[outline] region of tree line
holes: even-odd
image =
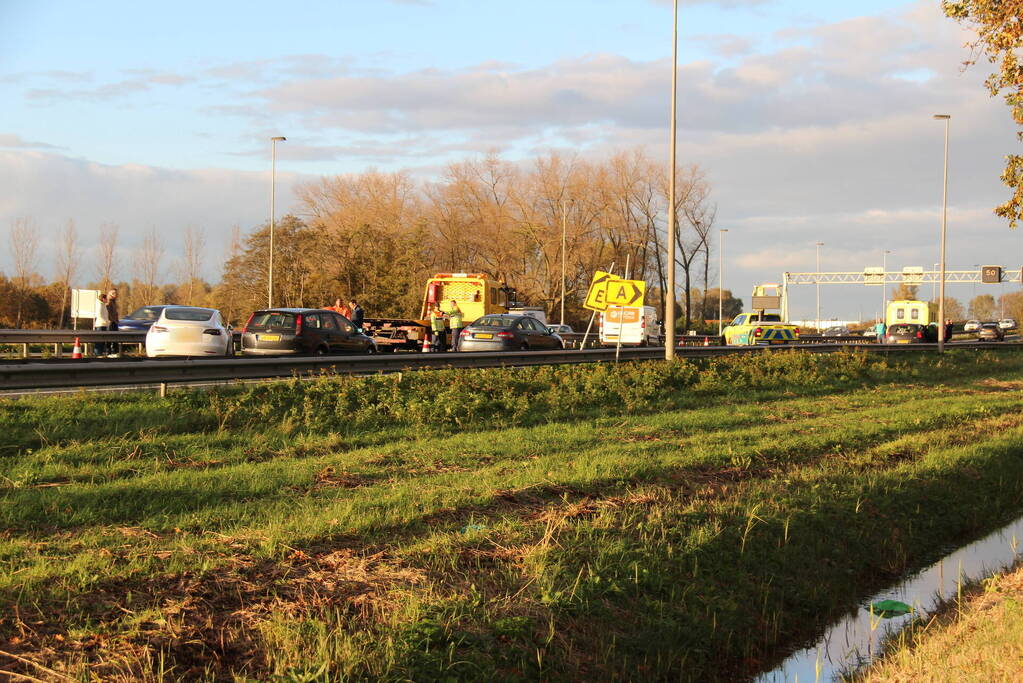
[[[406,172],[386,173],[375,171],[322,178],[297,188],[298,210],[274,222],[274,304],[281,306],[320,306],[339,298],[357,298],[375,318],[417,316],[425,280],[434,272],[487,272],[517,290],[520,300],[558,310],[564,295],[569,321],[578,323],[589,317],[581,305],[594,270],[612,268],[618,274],[648,281],[648,302],[663,310],[667,267],[665,251],[668,210],[667,173],[638,149],[593,162],[550,152],[524,164],[512,163],[495,154],[450,164],[436,181],[416,181]],[[236,322],[267,303],[269,223],[257,226],[246,235],[234,227],[217,283],[201,278],[208,250],[205,230],[194,226],[186,228],[182,251],[169,257],[162,236],[151,229],[126,263],[118,246],[120,229],[112,223],[102,226],[92,266],[81,263],[82,248],[75,223],[69,220],[56,238],[60,249],[50,282],[38,274],[38,227],[31,218],[15,219],[8,234],[14,272],[0,276],[0,325],[18,327],[67,325],[71,288],[119,288],[123,312],[141,305],[168,303],[213,306]],[[712,234],[716,213],[709,182],[698,165],[678,169],[675,215],[680,300],[675,305],[685,328],[717,315],[718,290],[710,286],[714,251]],[[725,317],[741,311],[741,301],[724,292]],[[563,258],[566,284],[562,294]]]

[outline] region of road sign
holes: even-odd
[[[605,300],[607,305],[612,306],[642,306],[644,301],[646,282],[638,280],[615,280],[607,280]]]
[[[885,285],[885,272],[884,268],[878,267],[866,267],[863,274],[864,280],[864,284],[869,285]]]
[[[986,265],[981,268],[981,279],[982,283],[1000,283],[1002,279],[1002,270],[1001,266]]]
[[[605,298],[607,282],[613,278],[612,274],[599,270],[594,273],[586,299],[583,305],[586,309],[601,312],[607,310],[607,303]]]
[[[920,285],[923,281],[923,274],[924,270],[923,267],[915,267],[907,266],[902,269],[902,279],[903,283],[911,285]]]

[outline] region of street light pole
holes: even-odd
[[[675,259],[676,243],[675,236],[676,142],[677,108],[677,54],[678,32],[678,0],[674,0],[673,7],[672,67],[669,160],[669,195],[667,239],[667,290],[665,317],[666,328],[665,333],[665,359],[670,361],[674,359],[675,332]]]
[[[566,204],[564,199],[562,199],[562,263],[561,286],[561,299],[560,322],[561,326],[565,324],[565,307],[566,285],[566,257],[567,259],[566,246],[567,214]]]
[[[287,140],[282,136],[276,136],[271,138],[271,191],[270,214],[269,251],[268,284],[268,308],[273,308],[273,281],[274,247],[275,209],[275,151],[277,142]]]
[[[718,336],[721,337],[723,333],[723,296],[724,252],[724,234],[728,232],[728,229],[719,229],[719,289],[718,293],[719,305],[718,318],[719,322],[718,329]]]
[[[820,334],[821,309],[820,302],[820,283],[819,279],[820,269],[820,263],[821,247],[825,244],[822,242],[816,242],[816,269],[817,273],[816,278],[816,329]]]
[[[883,250],[882,285],[882,297],[881,320],[886,323],[886,310],[887,296],[886,292],[887,278],[887,270],[886,263],[887,255],[892,252],[889,250]]]
[[[946,249],[947,207],[948,167],[948,147],[949,139],[950,115],[944,114],[936,114],[932,117],[937,120],[943,120],[945,124],[944,154],[943,188],[942,217],[940,243],[940,274],[939,297],[939,324],[938,347],[939,353],[943,353],[944,348],[946,328],[945,321],[945,283]]]

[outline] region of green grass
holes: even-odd
[[[0,643],[32,664],[0,657],[0,669],[48,678],[39,665],[77,677],[184,679],[241,676],[303,680],[366,678],[398,680],[638,678],[729,679],[762,669],[872,590],[936,557],[945,546],[981,534],[1022,509],[1023,357],[960,352],[891,362],[860,355],[783,354],[685,363],[420,373],[391,377],[270,384],[209,394],[65,398],[0,403]]]

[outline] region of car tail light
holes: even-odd
[[[757,328],[756,328],[754,332],[754,336],[760,336],[762,333],[763,329],[759,327]]]
[[[498,332],[496,336],[499,338],[506,339],[514,338],[514,334],[512,332],[504,331],[500,331],[502,332]]]
[[[470,336],[471,332],[468,328],[461,330],[460,335],[462,337],[466,337]]]
[[[211,328],[212,329],[205,329],[203,332],[204,335],[220,336],[221,335],[221,331],[219,329],[215,329]]]
[[[798,336],[800,333],[800,329],[797,327],[795,327],[794,330],[794,334]]]
[[[296,337],[301,334],[302,328],[303,316],[300,314],[296,315],[295,332]]]
[[[916,334],[916,338],[919,339],[923,339],[923,335],[922,331],[918,331]]]
[[[247,333],[247,329],[249,324],[251,324],[255,314],[255,312],[253,312],[248,319],[241,331],[243,334]]]
[[[161,326],[153,325],[151,328],[152,331],[156,333],[164,333],[168,332],[168,328]]]

